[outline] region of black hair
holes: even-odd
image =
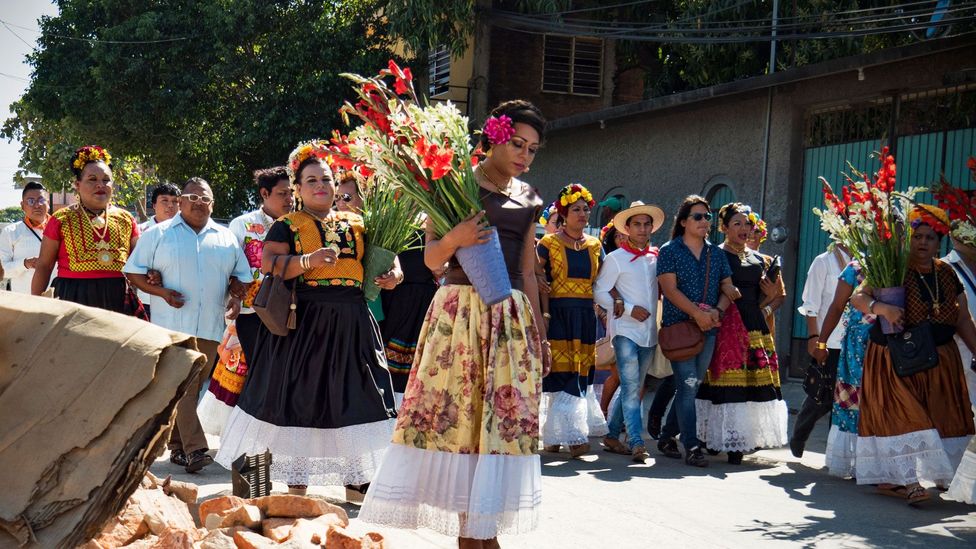
[[[699,195],[688,195],[683,201],[680,206],[674,221],[671,238],[673,239],[684,235],[685,227],[680,223],[688,218],[693,207],[697,205],[703,205],[706,209],[710,211],[710,206],[707,200],[703,197]]]
[[[331,167],[325,159],[313,155],[301,162],[295,171],[295,177],[294,184],[301,184],[301,173],[306,167],[314,163],[324,163],[327,167],[328,165],[331,173]],[[332,172],[333,183],[335,183],[335,174]]]
[[[720,208],[718,216],[719,217],[720,227],[727,227],[733,217],[737,214],[742,214],[747,216],[750,210],[748,206],[738,202],[733,202],[724,205]]]
[[[519,99],[515,100],[506,101],[500,104],[489,113],[489,117],[507,116],[512,120],[512,124],[521,123],[527,124],[538,132],[540,139],[540,143],[545,141],[545,136],[546,120],[540,109],[528,101]],[[487,152],[491,147],[487,136],[482,134],[480,138],[480,145],[483,151]]]
[[[605,232],[602,244],[605,254],[609,254],[617,249],[616,241],[617,229],[616,227],[611,227]]]
[[[261,196],[260,190],[264,190],[270,195],[275,187],[283,180],[288,182],[289,178],[285,166],[274,166],[276,167],[255,170],[253,173],[254,180],[258,190],[259,200]]]
[[[209,187],[209,183],[201,177],[191,177],[184,183],[182,188],[184,192],[186,188],[192,184],[203,185]]]
[[[168,182],[164,182],[155,186],[151,194],[151,204],[155,206],[157,199],[161,196],[174,196],[179,197],[181,193],[180,189],[175,185]]]
[[[346,170],[334,175],[336,190],[341,185],[352,182],[356,185],[357,192],[361,197],[363,194],[363,184],[354,170]]]
[[[35,190],[39,190],[43,192],[46,190],[40,183],[33,181],[26,183],[22,191],[22,199],[28,191]]]

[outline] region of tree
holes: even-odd
[[[0,210],[0,223],[14,223],[24,219],[24,211],[18,206],[12,206]]]
[[[135,160],[139,167],[115,176],[118,181],[144,187],[140,173],[179,183],[192,176],[202,176],[215,188],[217,215],[232,216],[252,204],[252,170],[284,163],[291,148],[300,140],[326,135],[339,126],[338,108],[351,93],[348,82],[337,75],[345,71],[371,73],[387,62],[391,42],[378,15],[377,0],[181,0],[177,2],[133,2],[126,0],[58,0],[59,16],[42,19],[38,50],[29,59],[34,69],[30,86],[22,99],[13,105],[14,116],[3,125],[2,136],[22,139],[21,169],[39,174],[52,189],[70,183],[67,161],[76,146],[92,143],[103,145],[127,165]]]

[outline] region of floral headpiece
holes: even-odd
[[[600,235],[599,238],[602,243],[605,239],[607,234],[610,230],[614,228],[614,223],[611,221],[605,225],[600,231]]]
[[[762,244],[766,240],[768,235],[767,224],[754,212],[749,212],[748,217],[749,221],[754,225],[754,233],[759,233],[759,243]]]
[[[490,145],[498,145],[506,143],[515,135],[515,129],[511,118],[506,115],[489,117],[485,123],[483,133],[487,138]]]
[[[327,142],[323,140],[318,139],[300,143],[290,154],[286,168],[290,181],[293,185],[296,179],[298,170],[302,163],[311,158],[317,158],[323,160],[328,164],[330,153]]]
[[[111,165],[111,155],[103,148],[99,146],[90,145],[84,146],[76,150],[71,165],[74,170],[82,170],[87,163],[101,161],[108,165]]]
[[[938,234],[942,236],[948,235],[950,231],[950,220],[944,209],[925,204],[919,204],[908,214],[908,220],[912,228],[915,229],[922,224],[928,225]]]
[[[749,222],[755,226],[755,219],[759,219],[758,215],[753,212],[750,206],[737,202],[729,203],[720,208],[718,215],[719,219],[718,228],[721,233],[725,233],[726,225],[726,216],[727,214],[730,220],[735,214],[742,214],[746,216]],[[732,212],[730,216],[728,213]]]
[[[555,203],[557,212],[563,217],[567,214],[569,206],[580,200],[584,200],[591,209],[596,204],[589,190],[585,187],[579,184],[572,184],[566,186],[560,190],[558,197]]]
[[[539,224],[544,227],[548,225],[548,223],[552,216],[557,210],[555,201],[543,210],[539,219]]]

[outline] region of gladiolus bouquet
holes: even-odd
[[[351,115],[363,121],[339,146],[338,156],[345,156],[348,161],[365,166],[380,180],[389,182],[428,217],[436,235],[441,237],[457,224],[481,209],[478,184],[473,169],[476,163],[468,133],[468,120],[451,103],[420,106],[408,68],[400,68],[391,59],[388,68],[369,78],[349,73],[341,75],[352,81],[359,100],[354,104],[347,101],[340,111],[347,125]],[[393,77],[393,90],[386,80]]]
[[[849,167],[854,177],[845,176],[848,183],[841,188],[841,196],[837,196],[825,178],[820,177],[823,187],[825,209],[814,208],[814,213],[821,218],[821,226],[834,240],[848,249],[853,259],[861,265],[867,285],[876,288],[889,288],[902,286],[907,269],[912,228],[906,223],[907,214],[912,208],[914,196],[924,188],[914,186],[904,193],[895,192],[896,165],[893,156],[888,154],[889,149],[885,146],[880,153],[882,165],[873,178],[857,170],[848,162]]]
[[[947,181],[943,175],[938,183],[932,190],[933,195],[938,203],[939,207],[945,210],[951,222],[951,236],[966,245],[976,248],[976,192],[955,188]],[[971,178],[976,182],[976,157],[969,157],[967,165],[971,173]]]

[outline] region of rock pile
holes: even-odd
[[[246,500],[235,496],[222,496],[197,503],[197,487],[192,484],[159,479],[148,473],[137,490],[129,499],[121,512],[104,527],[101,534],[77,549],[111,549],[124,547],[130,549],[264,549],[277,548],[300,549],[322,547],[337,549],[380,549],[385,547],[383,536],[370,532],[360,539],[345,530],[350,522],[344,509],[320,499],[290,495],[274,495]],[[194,520],[194,511],[199,521]]]

